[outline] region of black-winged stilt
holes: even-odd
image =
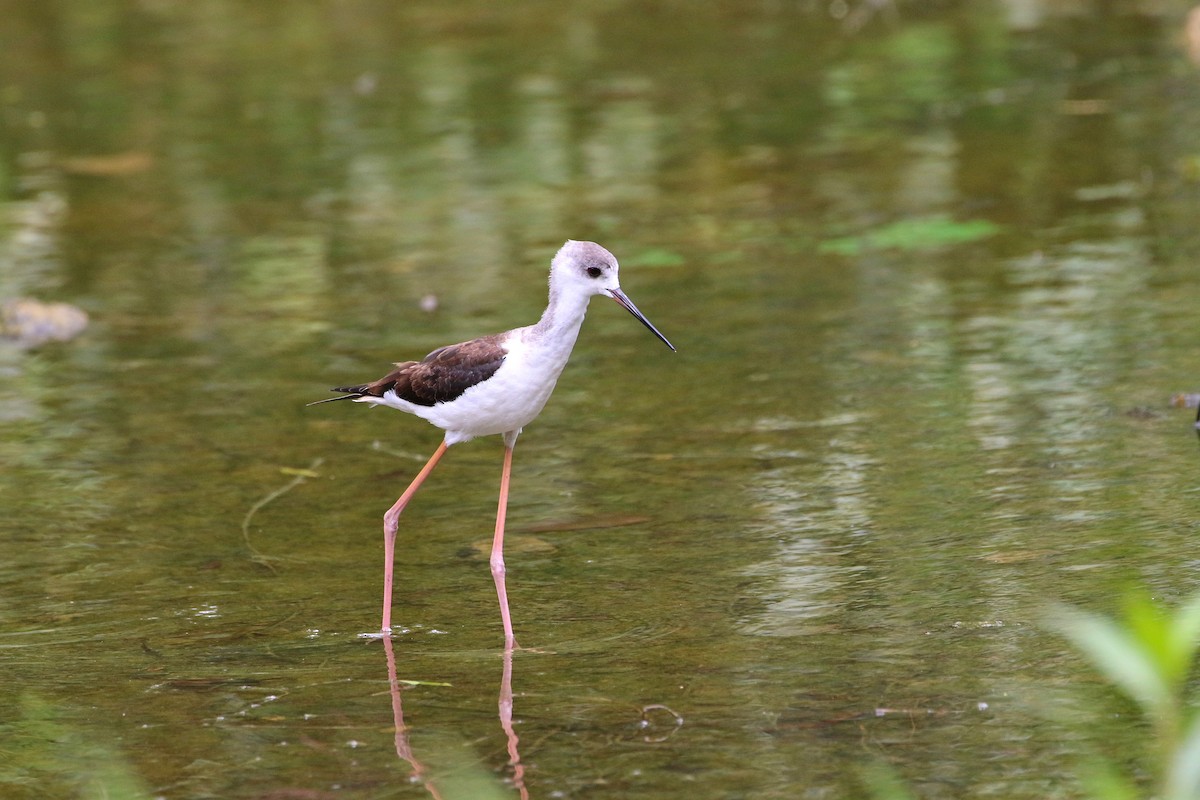
[[[592,295],[605,295],[615,300],[672,349],[676,349],[645,317],[619,287],[617,260],[610,252],[596,243],[568,240],[553,258],[549,275],[549,304],[537,324],[436,349],[422,360],[397,363],[389,374],[371,383],[332,389],[344,395],[310,404],[344,400],[392,407],[425,419],[445,431],[445,438],[419,473],[384,517],[385,563],[382,634],[390,634],[395,542],[400,514],[450,446],[480,436],[501,434],[505,445],[497,516],[490,563],[501,611],[506,650],[516,647],[506,593],[503,541],[513,450],[518,434],[541,412],[570,356]]]

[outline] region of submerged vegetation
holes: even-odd
[[[985,219],[973,219],[959,222],[941,215],[930,216],[896,221],[859,235],[841,237],[823,241],[817,249],[821,252],[847,256],[858,255],[866,251],[879,250],[924,251],[973,242],[993,235],[1000,230],[1000,225]]]

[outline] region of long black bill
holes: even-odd
[[[610,296],[619,304],[628,311],[673,351],[677,350],[664,335],[641,313],[630,299],[619,288],[610,290],[609,291]]]

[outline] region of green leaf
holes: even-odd
[[[1093,800],[1140,800],[1141,795],[1138,789],[1108,761],[1100,759],[1087,761],[1081,775],[1080,780],[1087,796]]]
[[[1194,661],[1197,649],[1200,644],[1200,595],[1197,595],[1176,610],[1170,622],[1168,636],[1168,649],[1179,667],[1177,680],[1184,681]]]
[[[1155,602],[1149,594],[1143,591],[1135,591],[1126,596],[1124,606],[1124,622],[1143,647],[1152,657],[1159,671],[1173,693],[1181,688],[1189,673],[1200,637],[1200,598],[1194,598],[1172,612]]]
[[[886,763],[879,761],[869,765],[862,770],[861,777],[869,792],[869,796],[875,800],[915,800],[916,796],[892,768]]]
[[[1144,591],[1134,590],[1126,594],[1123,605],[1123,621],[1126,629],[1152,661],[1166,683],[1173,688],[1177,682],[1176,677],[1180,670],[1171,647],[1169,630],[1170,624],[1163,608],[1155,602],[1151,596]],[[1182,669],[1188,668],[1185,662]]]
[[[1164,800],[1195,800],[1200,794],[1200,717],[1193,720],[1183,741],[1173,754],[1168,768],[1165,783]]]
[[[1104,617],[1067,607],[1058,608],[1049,621],[1050,625],[1073,643],[1092,663],[1103,674],[1142,707],[1144,712],[1162,719],[1171,717],[1174,700],[1171,690],[1152,653],[1124,628]]]

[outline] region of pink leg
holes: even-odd
[[[506,442],[495,531],[490,560],[490,565],[496,588],[500,607],[504,631],[506,651],[510,651],[516,647],[509,609],[505,582],[506,570],[503,557],[503,543],[513,452],[513,447]]]
[[[385,634],[390,634],[395,543],[398,527],[399,516],[446,451],[448,446],[444,440],[423,468],[396,502],[384,515],[385,556],[384,599],[381,631]]]

